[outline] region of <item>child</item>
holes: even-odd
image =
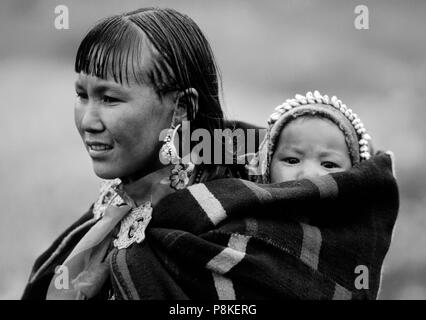
[[[369,144],[370,137],[357,115],[350,109],[334,96],[330,98],[326,95],[322,96],[317,90],[313,92],[308,92],[306,96],[298,95],[277,107],[268,120],[268,130],[258,152],[248,167],[252,180],[262,183],[274,183],[307,178],[313,178],[330,173],[344,171],[363,160],[369,159],[371,152]]]

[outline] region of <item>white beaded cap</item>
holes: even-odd
[[[276,107],[274,113],[268,118],[268,123],[271,128],[277,120],[280,119],[283,114],[299,106],[309,104],[320,104],[332,106],[341,112],[349,121],[353,126],[359,138],[358,142],[359,144],[360,158],[367,160],[370,158],[369,145],[368,141],[372,139],[368,134],[360,118],[340,100],[335,95],[330,98],[326,95],[321,95],[316,89],[313,93],[309,91],[305,96],[298,94],[297,93],[293,99],[288,99],[282,104]]]

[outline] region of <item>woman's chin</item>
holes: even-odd
[[[93,168],[94,172],[99,178],[104,179],[113,179],[117,178],[121,176],[121,173],[119,169],[103,164],[93,163]]]

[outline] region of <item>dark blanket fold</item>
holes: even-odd
[[[345,172],[332,174],[309,180],[294,181],[270,185],[260,185],[238,179],[222,179],[195,185],[175,193],[162,200],[155,209],[143,243],[132,246],[125,250],[115,250],[111,257],[112,278],[116,298],[129,299],[365,299],[376,299],[379,288],[383,261],[390,244],[399,204],[397,184],[393,176],[391,159],[387,154],[381,153]]]

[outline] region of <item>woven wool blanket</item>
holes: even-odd
[[[391,156],[379,152],[369,160],[363,162],[344,172],[330,174],[313,179],[263,185],[239,179],[221,179],[193,185],[166,197],[155,208],[143,242],[122,250],[113,249],[110,260],[113,287],[116,299],[341,299],[376,299],[379,291],[383,261],[390,245],[399,206],[398,188],[393,173]]]

